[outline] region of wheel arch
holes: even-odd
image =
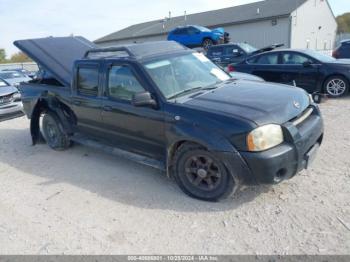
[[[193,134],[190,136],[185,136],[175,139],[168,143],[166,155],[166,165],[167,177],[171,177],[172,170],[174,157],[177,151],[183,144],[187,143],[191,144],[195,144],[201,147],[206,150],[214,152],[229,152],[236,153],[237,151],[231,143],[227,140],[222,137],[216,137],[209,134],[204,135],[202,134]]]
[[[40,118],[43,113],[50,111],[57,115],[62,124],[64,131],[69,135],[73,133],[73,126],[76,122],[76,118],[72,110],[67,106],[61,102],[57,98],[45,97],[40,97],[37,101],[34,107],[32,112],[30,125],[30,129],[32,140],[32,144],[35,145],[39,143],[44,141],[40,129]]]

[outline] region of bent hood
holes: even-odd
[[[5,96],[18,92],[18,89],[12,86],[3,86],[1,87],[0,88],[0,96]]]
[[[308,94],[303,90],[295,87],[265,82],[261,82],[242,80],[238,80],[225,85],[215,90],[193,98],[185,102],[184,105],[194,106],[208,111],[221,113],[226,115],[230,115],[242,118],[254,122],[258,125],[273,124],[283,124],[291,120],[301,114],[310,104]]]

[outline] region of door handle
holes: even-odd
[[[73,104],[77,106],[79,106],[83,103],[80,101],[73,101]]]
[[[110,112],[114,109],[110,106],[104,106],[103,109],[103,111]]]

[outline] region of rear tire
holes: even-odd
[[[203,49],[207,51],[208,51],[209,48],[213,45],[214,45],[214,43],[212,39],[208,38],[207,38],[203,40],[202,45]]]
[[[341,97],[348,93],[349,89],[349,82],[345,77],[341,76],[330,76],[325,82],[324,86],[324,90],[326,94],[333,98],[336,98]]]
[[[183,192],[191,197],[202,200],[215,202],[226,198],[234,194],[238,186],[238,184],[227,170],[221,160],[217,159],[215,155],[198,145],[194,144],[186,143],[179,148],[175,154],[174,161],[174,176],[178,185]]]
[[[59,119],[54,113],[50,112],[46,112],[43,118],[42,123],[43,134],[46,141],[49,146],[54,150],[60,151],[65,150],[69,148],[71,144],[71,142],[69,139],[67,134],[65,134],[63,127],[60,120]]]

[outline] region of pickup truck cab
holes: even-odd
[[[308,167],[314,158],[323,138],[323,122],[319,109],[306,92],[298,88],[265,82],[232,79],[203,55],[173,42],[159,42],[129,45],[115,48],[100,49],[81,37],[68,37],[16,41],[15,45],[37,62],[46,73],[36,80],[21,85],[22,98],[25,112],[30,119],[33,144],[46,140],[49,146],[56,150],[62,150],[70,147],[72,141],[96,147],[150,166],[165,170],[169,176],[174,178],[182,190],[190,196],[207,201],[216,201],[231,195],[241,184],[276,184],[293,177],[300,171]]]

